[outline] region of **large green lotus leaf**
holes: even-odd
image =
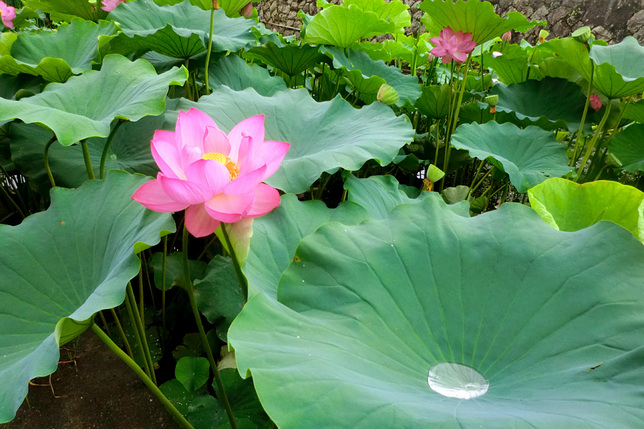
[[[502,170],[509,174],[511,183],[522,193],[551,177],[559,177],[568,173],[573,170],[567,165],[566,148],[558,142],[552,133],[533,126],[521,129],[510,123],[499,124],[494,121],[483,124],[472,123],[459,126],[452,137],[451,143],[454,148],[468,150],[471,156],[482,160],[486,159]]]
[[[536,186],[528,191],[531,207],[550,225],[557,230],[566,231],[576,231],[590,226],[602,220],[613,222],[632,232],[635,237],[644,243],[644,193],[636,188],[611,181],[598,181],[579,184],[560,178],[552,178]]]
[[[55,32],[27,33],[19,33],[17,39],[11,46],[10,55],[0,55],[0,73],[15,75],[22,73],[38,75],[49,81],[64,82],[74,74],[79,74],[91,68],[93,62],[98,60],[99,36],[113,35],[117,30],[113,23],[102,21],[98,24],[80,19],[74,19],[71,24],[62,26]]]
[[[154,131],[162,127],[164,121],[163,117],[154,117],[150,116],[135,122],[129,122],[122,125],[115,135],[106,158],[105,170],[117,169],[154,176],[159,171],[150,151],[150,144]],[[44,167],[43,156],[44,147],[52,136],[50,131],[35,125],[13,123],[9,129],[8,135],[10,139],[12,159],[22,174],[29,178],[32,185],[42,193],[46,193],[51,186]],[[87,172],[81,147],[77,145],[66,147],[54,142],[49,149],[49,164],[57,186],[78,187],[87,179]],[[100,162],[106,139],[92,138],[87,141],[95,177],[100,177]]]
[[[250,241],[250,249],[242,270],[248,281],[248,298],[261,292],[274,299],[281,274],[286,269],[293,259],[296,247],[303,237],[313,232],[325,223],[336,221],[346,224],[354,224],[362,221],[368,217],[367,212],[355,203],[345,202],[335,209],[329,209],[323,202],[315,200],[300,202],[294,194],[286,194],[281,197],[281,205],[266,215],[256,219],[253,224],[253,234]]]
[[[450,87],[446,84],[441,85],[427,85],[422,87],[421,96],[416,100],[415,105],[419,110],[422,113],[432,118],[436,118],[437,119],[446,117],[449,113],[450,93]]]
[[[391,33],[404,33],[404,28],[411,26],[411,16],[408,11],[409,6],[398,0],[391,0],[390,2],[386,2],[383,0],[344,0],[342,4],[343,6],[347,7],[351,5],[355,5],[365,12],[369,11],[375,13],[379,18],[390,22],[392,28],[390,30]]]
[[[143,60],[131,62],[126,58],[119,55],[108,55],[104,59],[101,71],[87,71],[83,75],[72,77],[65,83],[50,83],[42,93],[18,101],[0,99],[0,120],[19,119],[27,123],[39,123],[51,129],[55,134],[60,144],[67,146],[90,137],[107,137],[110,130],[110,123],[116,118],[136,121],[145,116],[162,114],[165,107],[165,98],[169,85],[182,85],[187,78],[187,70],[183,67],[174,69],[159,75],[149,63]]]
[[[623,170],[631,172],[644,171],[644,124],[632,124],[614,137],[610,144],[609,151],[620,163]]]
[[[455,2],[440,0],[424,0],[418,7],[427,13],[422,20],[428,32],[433,35],[438,35],[446,26],[455,31],[461,30],[466,33],[472,33],[472,40],[480,44],[499,36],[508,31],[512,30],[524,32],[536,25],[545,25],[545,21],[541,22],[534,20],[530,21],[518,12],[511,12],[502,18],[494,12],[494,8],[489,1],[467,1],[459,0]]]
[[[169,214],[151,212],[130,198],[134,191],[149,178],[118,171],[110,171],[105,181],[89,181],[77,189],[56,188],[51,192],[52,202],[48,211],[30,216],[17,226],[0,225],[0,422],[10,421],[26,395],[28,382],[32,378],[47,375],[55,371],[59,357],[59,325],[68,318],[79,323],[88,319],[97,311],[117,306],[123,303],[127,282],[137,274],[140,265],[135,253],[159,242],[159,237],[175,230],[174,221]]]
[[[320,44],[331,45],[346,49],[358,40],[381,34],[385,34],[391,31],[391,24],[387,21],[380,18],[374,11],[365,11],[356,5],[342,6],[334,5],[324,9],[313,17],[306,27],[306,31],[303,40],[309,44]]]
[[[289,193],[302,193],[324,172],[339,167],[349,170],[358,170],[368,159],[374,159],[383,165],[392,161],[402,146],[413,139],[413,130],[407,117],[397,117],[390,108],[380,103],[375,103],[357,110],[339,96],[329,102],[316,102],[305,89],[280,91],[271,97],[263,97],[251,88],[241,91],[233,91],[223,85],[210,95],[202,97],[197,103],[182,99],[171,109],[166,110],[167,128],[173,130],[179,110],[187,111],[192,107],[198,108],[211,116],[220,127],[227,132],[242,119],[259,114],[265,114],[266,139],[289,142],[291,146],[279,170],[267,180],[268,184]]]
[[[95,3],[88,0],[21,0],[25,7],[35,11],[39,9],[41,12],[50,14],[58,20],[62,19],[69,20],[70,17],[80,17],[86,20],[98,22],[99,19],[105,19],[108,13],[97,7]]]
[[[531,80],[506,86],[502,84],[493,87],[490,93],[499,95],[497,106],[497,111],[503,111],[515,117],[523,126],[536,125],[546,129],[566,128],[570,130],[578,129],[584,109],[586,99],[579,86],[564,79],[554,78],[545,78],[541,80]]]
[[[640,52],[643,48],[635,42],[639,50],[634,47],[632,41],[610,46],[592,45],[592,51],[600,49],[600,55],[592,54],[594,58],[592,59],[585,44],[580,43],[570,37],[563,39],[554,39],[541,45],[541,48],[550,49],[571,66],[586,80],[590,81],[593,60],[600,61],[612,60],[616,63],[602,62],[594,66],[593,79],[593,86],[607,97],[613,99],[630,96],[644,91],[644,78],[627,65],[632,58],[635,64],[641,63]],[[633,75],[622,75],[620,71],[631,74]],[[630,51],[634,50],[631,56]]]
[[[326,56],[319,52],[319,48],[306,45],[290,44],[283,46],[279,46],[271,41],[269,41],[261,46],[251,48],[245,55],[247,58],[258,59],[264,63],[278,69],[291,76],[299,75],[312,66],[326,59]]]
[[[113,41],[114,46],[123,45],[118,49],[127,51],[152,50],[167,56],[186,59],[205,51],[208,45],[210,26],[210,13],[190,4],[187,0],[180,4],[167,6],[158,6],[151,0],[137,0],[122,5],[110,13],[110,17],[119,23],[123,33]],[[213,29],[213,51],[237,51],[256,39],[251,30],[253,26],[253,20],[228,18],[222,9],[215,11]]]
[[[644,247],[625,230],[606,221],[576,233],[556,231],[545,224],[531,208],[508,203],[496,211],[471,218],[455,215],[437,196],[415,204],[397,206],[388,219],[367,221],[355,226],[328,223],[301,241],[294,260],[279,280],[278,302],[260,293],[251,299],[231,326],[228,337],[235,351],[239,371],[244,377],[251,373],[258,395],[269,416],[281,428],[393,427],[398,428],[440,427],[444,428],[639,427],[644,420],[644,410],[641,405],[644,350],[644,298],[640,290],[644,271]],[[442,396],[427,385],[429,369],[440,363],[457,363],[474,368],[490,383],[488,392],[472,401]]]
[[[264,68],[257,65],[249,65],[242,59],[235,55],[229,55],[220,59],[209,67],[209,80],[211,88],[215,89],[223,84],[234,90],[239,91],[248,88],[253,88],[261,95],[270,97],[276,92],[287,89],[287,87],[283,79],[276,76],[271,76],[269,72]]]
[[[404,74],[396,67],[386,65],[383,61],[374,61],[364,52],[352,49],[348,49],[345,54],[341,49],[330,47],[322,50],[333,59],[333,66],[337,69],[345,69],[347,73],[347,78],[356,89],[363,101],[368,104],[377,100],[377,94],[382,84],[388,84],[396,89],[400,97],[397,105],[402,106],[408,101],[413,104],[422,93],[416,77]]]

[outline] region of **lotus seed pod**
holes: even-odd
[[[496,106],[498,102],[499,98],[499,96],[495,94],[496,95],[490,95],[485,97],[484,101],[489,105],[492,106]]]
[[[572,33],[572,37],[579,42],[582,43],[586,44],[591,39],[592,35],[591,30],[589,26],[585,26],[576,30]]]

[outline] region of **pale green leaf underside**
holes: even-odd
[[[578,184],[561,178],[552,178],[536,186],[528,191],[531,207],[551,226],[562,231],[576,231],[590,226],[602,220],[615,223],[630,231],[637,238],[644,243],[644,214],[642,209],[644,202],[644,193],[636,188],[611,181],[596,181],[582,184]]]

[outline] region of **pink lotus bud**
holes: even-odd
[[[509,31],[508,31],[501,36],[502,41],[507,42],[509,42],[511,39],[512,34],[511,30]]]
[[[253,6],[252,2],[248,2],[240,11],[240,15],[244,17],[248,18],[252,17],[253,11]]]
[[[595,111],[599,111],[602,106],[602,104],[601,100],[599,96],[595,94],[591,94],[590,97],[590,107],[594,109]]]

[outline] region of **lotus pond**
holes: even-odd
[[[246,0],[8,0],[0,1],[0,344],[0,422],[10,422],[28,394],[29,380],[53,373],[62,359],[58,348],[91,330],[137,374],[182,428],[508,428],[635,428],[644,425],[644,183],[644,49],[633,36],[609,45],[585,27],[562,39],[549,36],[543,22],[529,20],[517,11],[499,17],[489,2],[474,0],[423,0],[420,30],[409,35],[410,9],[399,0],[344,0],[340,5],[318,0],[321,11],[312,17],[301,12],[301,35],[287,37],[257,21],[257,10]],[[532,28],[540,34],[534,41],[524,34]]]

